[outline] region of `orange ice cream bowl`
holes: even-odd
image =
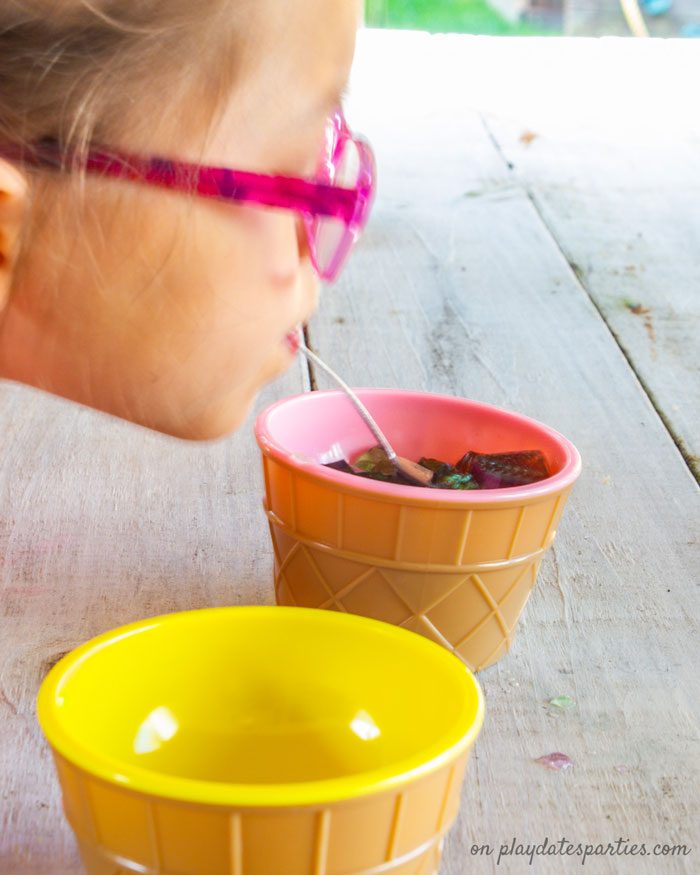
[[[66,816],[74,830],[88,875],[355,875],[431,875],[437,871],[444,835],[456,816],[467,757],[483,721],[483,698],[478,684],[468,668],[434,643],[390,625],[357,616],[303,609],[265,606],[208,609],[157,617],[117,629],[90,641],[62,659],[47,676],[38,695],[38,719],[54,753]]]
[[[256,423],[256,437],[262,453],[266,493],[264,502],[275,552],[275,590],[278,604],[321,608],[373,617],[419,633],[448,648],[476,672],[494,663],[510,649],[517,622],[535,583],[541,559],[553,541],[570,491],[581,470],[580,456],[571,442],[550,427],[521,415],[463,398],[397,390],[365,389],[356,391],[400,456],[417,461],[422,455],[455,463],[468,449],[486,454],[539,449],[546,458],[550,476],[534,484],[509,488],[465,491],[416,488],[362,478],[324,467],[325,463],[352,459],[377,443],[343,392],[313,392],[284,399],[262,411]]]

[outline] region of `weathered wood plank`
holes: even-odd
[[[58,789],[50,756],[35,719],[35,696],[47,669],[65,652],[107,629],[145,617],[189,608],[248,603],[274,603],[271,547],[260,502],[263,492],[261,468],[251,431],[252,419],[231,439],[206,445],[185,443],[161,436],[24,388],[4,384],[0,386],[0,419],[4,448],[0,464],[0,725],[0,872],[4,875],[78,875],[82,872],[71,833],[62,816]],[[263,393],[256,407],[307,388],[302,363]]]
[[[506,53],[500,42],[487,52],[477,47],[467,55],[469,70],[480,69],[489,83],[487,100],[479,96],[479,109],[512,169],[507,178],[532,196],[533,202],[610,328],[694,472],[700,480],[700,166],[700,117],[688,112],[695,84],[700,78],[700,53],[688,43],[556,41],[535,44],[519,43]],[[506,86],[496,73],[509,63],[520,71],[517,81]],[[551,85],[552,71],[563,66],[563,90]]]
[[[376,142],[381,176],[380,197],[368,236],[338,287],[330,293],[310,330],[316,349],[353,384],[405,387],[460,394],[519,410],[554,425],[580,446],[585,468],[508,658],[481,676],[487,699],[487,720],[465,788],[460,820],[447,845],[443,875],[526,871],[527,861],[470,857],[471,843],[540,842],[546,837],[595,844],[615,841],[684,843],[695,849],[689,858],[602,857],[588,863],[598,874],[693,872],[698,848],[698,677],[689,654],[697,652],[698,490],[684,462],[613,339],[525,191],[510,174],[470,104],[478,87],[470,51],[475,42],[415,37],[402,45],[371,34],[364,42],[349,115]],[[556,749],[568,753],[577,764],[565,774],[549,773],[531,760]],[[537,872],[580,872],[580,858],[535,860]],[[575,697],[577,707],[561,715],[545,703],[560,693]],[[495,65],[484,64],[480,77],[495,75]],[[379,74],[392,59],[389,81]]]

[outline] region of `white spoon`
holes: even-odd
[[[299,350],[309,360],[326,372],[341,388],[345,392],[384,451],[397,472],[411,482],[421,486],[430,486],[433,478],[433,471],[417,463],[399,456],[397,454],[365,406],[356,394],[342,379],[339,375],[306,346],[301,332],[298,333]]]

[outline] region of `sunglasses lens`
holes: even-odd
[[[312,221],[312,230],[315,243],[315,251],[317,266],[322,275],[336,270],[338,261],[354,235],[343,220],[334,217],[320,216]],[[353,189],[357,187],[361,165],[358,147],[351,139],[346,139],[336,150],[332,162],[326,164],[324,168],[325,182],[339,187]]]

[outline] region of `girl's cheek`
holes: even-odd
[[[264,253],[262,268],[264,272],[264,284],[268,291],[268,298],[271,308],[288,323],[285,327],[309,317],[310,313],[315,307],[318,296],[318,286],[310,258],[306,234],[301,221],[288,214],[274,218],[284,220],[270,233]]]

